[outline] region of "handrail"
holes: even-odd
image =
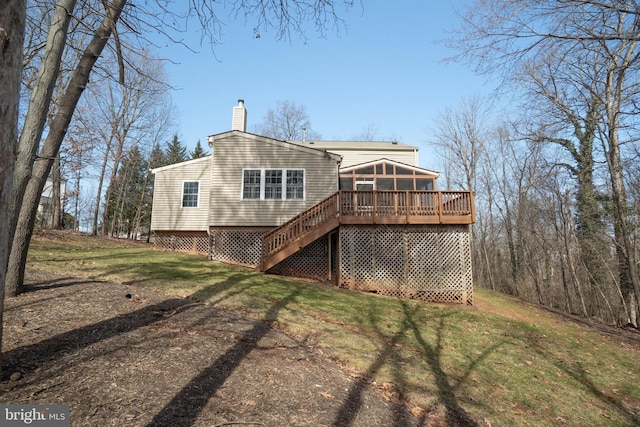
[[[262,239],[262,258],[267,257],[285,247],[296,239],[301,237],[308,232],[338,216],[338,197],[339,193],[335,193],[322,201],[284,223],[279,227],[263,236]]]
[[[475,209],[472,191],[355,191],[343,190],[337,192],[286,222],[262,237],[261,260],[261,269],[263,269],[265,260],[333,220],[337,220],[341,223],[392,223],[468,224],[475,223]]]

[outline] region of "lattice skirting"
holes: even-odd
[[[259,265],[260,261],[261,247],[261,238],[273,229],[273,227],[211,227],[210,232],[211,239],[210,252],[210,257],[212,260],[255,267]]]
[[[152,231],[151,239],[155,247],[168,250],[206,254],[209,252],[209,237],[206,231]]]
[[[271,268],[268,272],[292,277],[307,278],[324,282],[332,281],[335,276],[335,257],[331,257],[330,253],[335,251],[329,250],[335,247],[337,241],[336,234],[330,234],[320,238]]]
[[[358,290],[376,292],[380,294],[438,302],[472,304],[473,300],[473,287],[471,261],[470,238],[468,226],[400,226],[378,225],[341,225],[339,233],[339,286]]]

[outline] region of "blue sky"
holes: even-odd
[[[322,39],[310,31],[306,42],[295,37],[289,42],[275,40],[275,31],[261,31],[261,38],[255,38],[252,25],[241,20],[226,22],[220,43],[213,47],[199,45],[200,35],[194,31],[185,41],[200,51],[195,54],[177,45],[169,45],[160,52],[175,63],[166,65],[171,84],[178,89],[172,92],[178,136],[190,150],[199,139],[206,148],[206,136],[230,130],[232,108],[240,98],[245,100],[249,131],[262,120],[269,109],[273,109],[278,101],[289,100],[305,107],[315,131],[327,140],[350,139],[372,125],[377,131],[377,139],[393,139],[420,147],[420,166],[439,170],[439,162],[428,140],[428,129],[432,127],[435,116],[445,107],[457,105],[462,98],[491,91],[483,77],[477,77],[462,64],[444,64],[443,59],[454,54],[436,41],[447,37],[445,32],[460,24],[455,10],[462,10],[465,1],[429,1],[395,2],[365,0],[362,7],[358,4],[344,15],[348,28],[337,35],[331,31]]]

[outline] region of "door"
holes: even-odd
[[[371,215],[373,211],[374,200],[375,180],[356,180],[356,202],[355,200],[356,207],[356,211],[358,215]]]

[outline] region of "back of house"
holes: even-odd
[[[418,167],[418,147],[391,141],[283,141],[246,132],[247,115],[243,100],[232,111],[232,130],[207,137],[213,154],[203,158],[154,169],[155,181],[151,231],[155,244],[161,248],[206,253],[212,260],[251,266],[266,272],[316,279],[339,286],[396,296],[471,304],[472,298],[469,227],[474,221],[473,196],[471,192],[438,191],[436,184],[439,173]]]

